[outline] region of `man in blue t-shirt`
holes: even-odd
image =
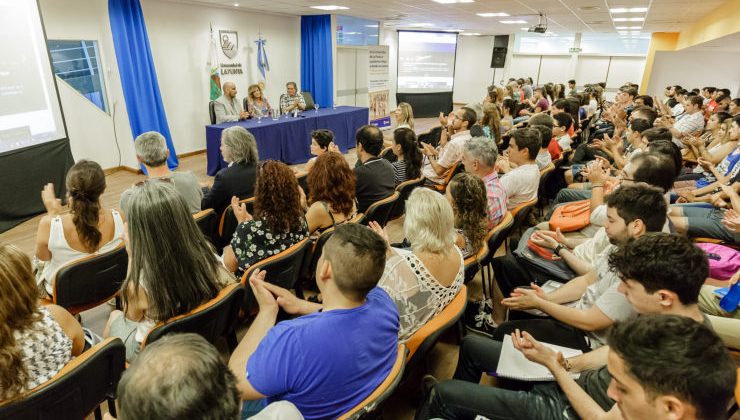
[[[386,292],[376,286],[385,266],[386,241],[366,227],[356,224],[346,224],[337,227],[334,234],[326,243],[316,268],[316,280],[323,297],[323,305],[300,300],[285,290],[264,282],[265,272],[257,270],[248,281],[259,305],[259,313],[230,359],[229,365],[237,377],[242,398],[255,403],[245,403],[245,410],[252,414],[272,401],[287,400],[294,404],[306,419],[336,418],[364,400],[389,375],[397,355],[399,317],[396,305]],[[289,313],[305,316],[275,324],[279,306]]]

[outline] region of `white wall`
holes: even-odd
[[[379,40],[381,45],[389,45],[389,109],[392,110],[396,108],[397,104],[396,100],[397,86],[398,53],[398,33],[395,29],[385,28],[381,24]]]
[[[493,79],[494,69],[490,68],[490,64],[494,41],[494,36],[458,36],[455,66],[453,98],[454,103],[464,103],[479,102],[485,97],[487,90]],[[496,78],[503,74],[504,69],[496,69]]]
[[[697,87],[712,86],[729,89],[736,98],[740,89],[740,53],[695,51],[683,50],[674,52],[656,52],[653,67],[647,89],[647,94],[663,96],[665,86],[678,84],[688,89]]]
[[[267,74],[267,97],[275,107],[287,81],[300,82],[300,17],[286,17],[220,8],[173,3],[159,0],[141,0],[160,89],[174,145],[178,154],[205,149],[205,127],[208,123],[209,80],[206,65],[208,53],[210,22],[217,28],[239,30],[239,44],[243,49],[245,75],[236,78],[239,99],[246,94],[248,85],[262,79],[256,65],[256,47],[254,43],[260,29],[266,44],[271,71]],[[132,136],[122,92],[111,34],[106,0],[39,0],[48,39],[97,40],[105,75],[109,106],[116,111],[115,126],[121,151],[120,164],[137,168]],[[119,166],[119,158],[113,135],[114,118],[98,109],[60,81],[59,88],[73,155],[76,160],[84,158],[95,160],[105,168]]]

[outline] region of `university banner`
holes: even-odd
[[[368,46],[368,100],[370,112],[370,124],[382,128],[391,126],[389,103],[389,49],[387,45],[380,45],[376,46]]]

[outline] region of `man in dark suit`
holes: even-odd
[[[255,138],[249,131],[239,126],[234,126],[223,130],[220,149],[225,161],[229,163],[228,167],[221,169],[216,175],[212,187],[206,190],[201,203],[201,209],[213,208],[218,216],[230,203],[232,196],[236,196],[241,199],[253,197],[257,171],[258,153]]]
[[[357,212],[365,212],[370,205],[393,194],[395,187],[394,169],[390,162],[379,157],[383,144],[383,135],[377,127],[369,125],[364,125],[356,132],[356,153],[359,161],[354,169],[356,177],[356,196],[358,203]]]

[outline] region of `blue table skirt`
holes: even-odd
[[[299,114],[298,118],[282,116],[276,121],[265,117],[259,122],[255,119],[206,126],[207,160],[207,172],[209,176],[213,176],[222,168],[228,166],[221,156],[220,147],[221,132],[226,128],[236,125],[242,126],[253,134],[256,138],[260,160],[277,160],[290,164],[297,164],[306,162],[310,157],[310,133],[317,129],[329,129],[335,133],[335,142],[344,154],[349,149],[355,147],[355,133],[358,128],[368,123],[369,117],[368,108],[342,106],[334,109],[307,110]]]

